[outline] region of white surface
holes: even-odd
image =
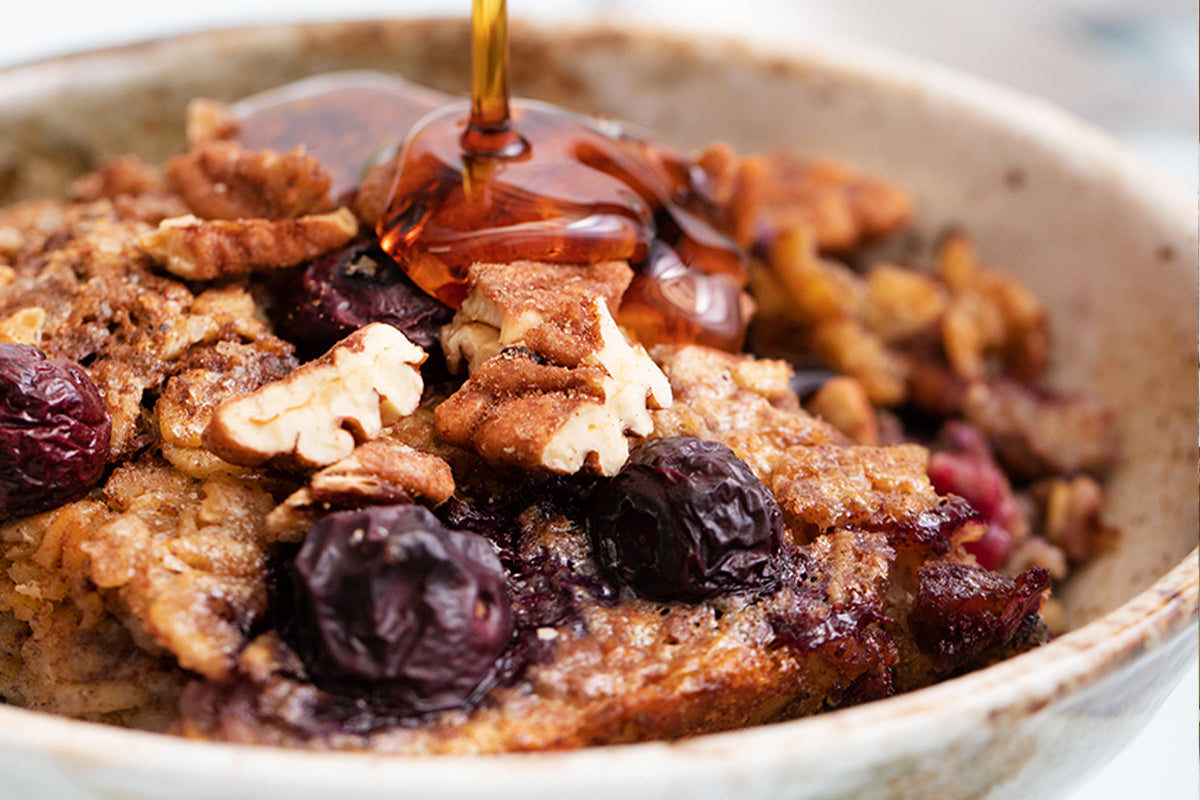
[[[630,19],[781,40],[829,37],[860,40],[940,61],[1046,98],[1114,132],[1186,187],[1197,184],[1197,6],[1184,0],[1014,0],[967,4],[954,0],[840,0],[742,0],[736,3],[689,0],[657,0],[652,4],[630,0],[510,0],[509,13],[543,20],[569,18]],[[350,0],[337,4],[322,0],[207,0],[202,4],[179,4],[153,0],[60,0],[49,3],[7,3],[0,66],[83,49],[185,31],[267,21],[423,14],[469,14],[469,0]],[[1161,800],[1196,800],[1200,795],[1200,670],[1194,664],[1144,731],[1071,798],[1081,800],[1151,797]]]

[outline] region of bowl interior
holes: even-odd
[[[970,230],[985,261],[1015,271],[1043,298],[1051,312],[1057,355],[1053,382],[1062,389],[1086,389],[1107,399],[1116,411],[1125,453],[1109,485],[1111,518],[1124,533],[1117,546],[1080,570],[1060,594],[1072,628],[1091,622],[1134,598],[1197,548],[1197,253],[1195,204],[1106,138],[1046,106],[939,70],[870,53],[780,53],[716,41],[691,41],[615,31],[549,31],[513,24],[512,75],[515,93],[633,120],[689,147],[725,139],[743,152],[781,148],[843,160],[906,186],[915,197],[920,238],[927,244],[952,227]],[[468,84],[469,38],[464,21],[431,20],[287,26],[196,35],[0,71],[0,203],[57,190],[100,157],[129,151],[158,162],[183,148],[183,111],[188,100],[199,95],[228,101],[311,74],[354,67],[393,71],[419,83],[460,94]],[[1169,580],[1183,604],[1154,636],[1185,632],[1195,611],[1195,561]],[[1160,607],[1148,602],[1121,616],[1121,630]],[[1045,665],[1068,651],[1051,646],[1032,663]],[[1005,664],[1006,676],[1031,681],[1027,668]],[[850,736],[837,721],[819,720],[831,736]],[[900,698],[911,712],[922,709],[922,699]]]

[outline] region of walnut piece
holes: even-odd
[[[448,443],[473,449],[490,462],[570,474],[585,469],[612,476],[627,460],[629,449],[626,432],[644,437],[654,429],[649,408],[668,408],[673,400],[667,379],[639,345],[629,342],[616,324],[603,291],[583,292],[562,298],[557,308],[545,310],[545,321],[523,330],[522,337],[479,366],[461,389],[436,409],[437,434]],[[514,313],[510,313],[497,328],[502,339],[506,320],[510,329],[521,329],[523,320],[541,318],[542,310],[531,311],[528,318]]]
[[[392,325],[372,323],[345,338],[320,358],[301,367],[286,378],[267,385],[250,394],[220,405],[203,436],[204,445],[224,460],[249,467],[270,463],[279,467],[306,468],[328,465],[351,454],[356,443],[375,437],[383,427],[416,410],[424,387],[418,367],[427,356]]]
[[[278,221],[261,219],[225,220],[201,220],[191,215],[163,220],[156,229],[138,237],[138,247],[176,276],[189,280],[203,280],[244,275],[260,270],[293,266],[349,243],[358,233],[358,221],[349,209],[341,208],[334,212]]]
[[[347,457],[315,473],[308,484],[288,497],[267,516],[266,527],[269,532],[283,540],[298,540],[319,516],[337,509],[358,508],[368,505],[420,501],[436,506],[446,501],[454,492],[455,484],[450,466],[440,457],[388,439],[378,439],[360,445]]]

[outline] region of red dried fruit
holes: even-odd
[[[650,599],[697,601],[722,593],[767,586],[777,579],[783,533],[782,514],[772,493],[728,447],[718,442],[686,437],[674,437],[648,441],[634,450],[625,466],[613,479],[597,488],[589,501],[587,524],[599,564],[611,575]]]
[[[409,504],[333,513],[312,526],[294,562],[295,626],[291,638],[317,684],[337,694],[367,695],[375,705],[397,714],[420,714],[468,705],[488,690],[498,661],[511,639],[513,624],[504,571],[491,543],[476,534],[449,530],[427,509]]]
[[[990,649],[1007,646],[1016,639],[1030,616],[1037,613],[1050,582],[1048,570],[1041,568],[1032,568],[1013,579],[999,573],[957,563],[934,561],[922,566],[918,574],[918,590],[909,618],[909,624],[918,646],[940,670],[954,670],[968,665],[986,655]]]
[[[0,344],[0,516],[23,516],[52,508],[85,495],[102,477],[108,455],[111,427],[109,414],[94,383],[81,368],[72,363],[48,359],[41,351],[28,345]]]

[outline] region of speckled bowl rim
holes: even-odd
[[[343,794],[377,792],[381,786],[397,786],[410,796],[449,797],[465,787],[493,787],[499,796],[547,796],[580,788],[629,792],[630,775],[655,774],[661,785],[696,786],[729,770],[731,763],[745,775],[778,769],[782,763],[813,753],[830,762],[873,748],[921,752],[919,730],[937,730],[941,738],[977,725],[1034,714],[1173,644],[1196,650],[1200,551],[1194,550],[1155,583],[1114,610],[1036,650],[973,673],[928,688],[860,706],[793,721],[678,741],[609,746],[576,751],[485,756],[402,757],[350,752],[315,752],[195,741],[62,718],[19,708],[0,706],[0,746],[70,761],[74,768],[108,776],[94,782],[120,794],[124,775],[143,775],[184,786],[190,778],[220,774],[222,784],[322,789]],[[1107,135],[1034,98],[917,60],[860,46],[812,45],[799,54],[767,41],[745,45],[743,58],[783,59],[861,75],[864,79],[896,87],[917,87],[928,96],[1057,148],[1108,163],[1138,202],[1179,231],[1195,231],[1195,200]],[[254,35],[255,27],[206,31],[48,59],[0,71],[45,69],[52,84],[57,70],[75,71],[90,58],[120,54],[130,56],[177,40]],[[718,37],[688,36],[688,47],[726,53],[742,45]],[[330,28],[339,22],[266,26],[262,29]],[[518,794],[504,794],[503,787],[518,787]],[[677,43],[679,33],[660,34]]]

